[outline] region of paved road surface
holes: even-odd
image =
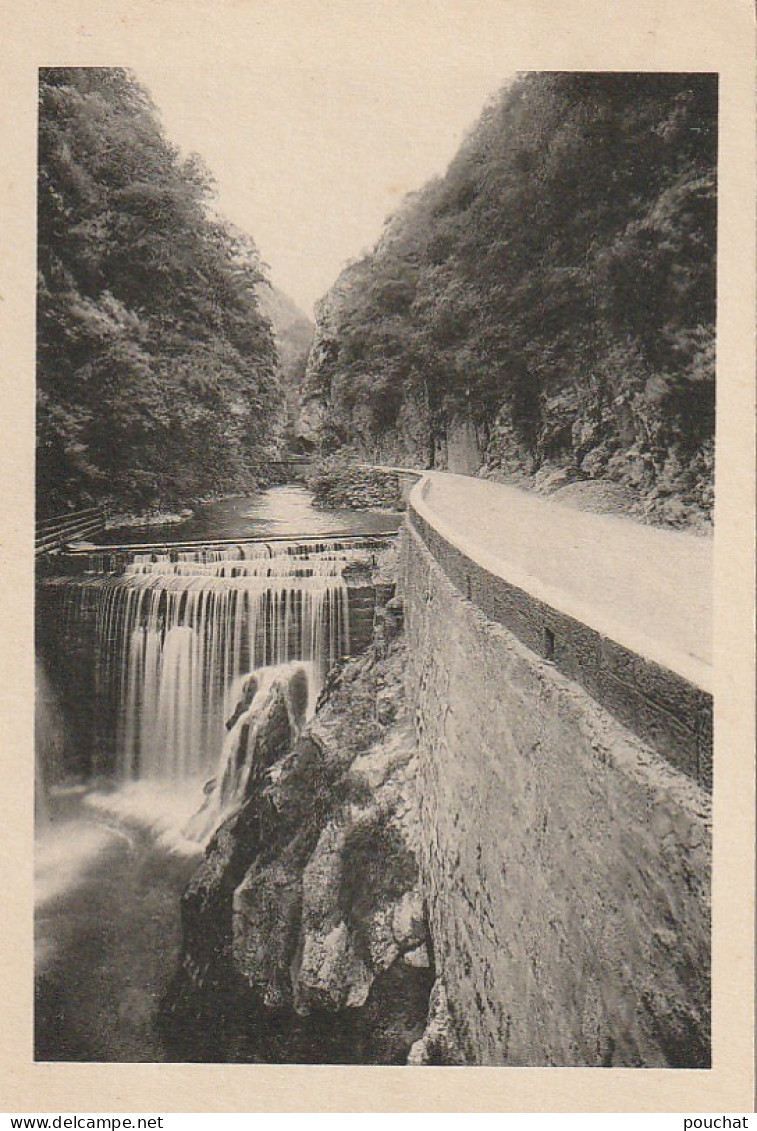
[[[712,539],[653,528],[622,518],[584,513],[505,485],[443,473],[432,473],[423,487],[417,488],[412,499],[418,510],[451,541],[486,568],[623,645],[675,671],[711,692],[712,688]]]

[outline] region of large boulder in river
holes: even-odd
[[[187,837],[201,840],[219,824],[208,844],[204,858],[183,896],[182,907],[186,953],[191,954],[195,976],[203,975],[228,948],[231,924],[231,901],[234,890],[242,879],[258,843],[260,831],[260,801],[258,793],[261,782],[272,765],[290,752],[296,736],[287,680],[276,678],[266,691],[262,691],[253,713],[251,709],[259,684],[252,676],[240,695],[241,710],[231,716],[238,732],[220,779],[208,793],[202,809],[190,819],[184,831]]]
[[[407,954],[425,945],[426,937],[422,903],[418,892],[417,821],[413,798],[415,766],[411,734],[395,734],[389,748],[383,744],[353,762],[339,784],[339,792],[351,799],[336,806],[305,857],[301,843],[294,839],[270,863],[254,862],[234,896],[233,951],[235,964],[247,981],[256,987],[267,1002],[289,1002],[302,1015],[318,1009],[333,1011],[366,1005],[374,980]],[[276,907],[279,964],[271,964],[271,908]],[[413,960],[418,967],[424,964],[416,953]]]
[[[234,1059],[301,1062],[402,1063],[425,1029],[429,993],[433,982],[417,859],[420,827],[415,798],[415,739],[402,697],[403,643],[399,638],[381,655],[374,649],[342,666],[329,682],[324,704],[292,748],[260,777],[244,807],[216,835],[185,899],[184,998],[206,994],[202,1025],[214,1029],[213,1055]],[[376,703],[394,697],[396,707],[377,716]]]
[[[304,721],[308,695],[308,683],[304,669],[291,665],[286,669],[272,669],[276,674],[269,686],[262,685],[260,676],[251,675],[242,688],[238,702],[226,724],[229,735],[226,741],[227,757],[218,777],[206,785],[206,801],[202,807],[189,821],[183,831],[186,838],[202,841],[245,801],[256,793],[257,788],[271,766],[289,752]]]

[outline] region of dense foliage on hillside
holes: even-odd
[[[401,498],[396,474],[380,468],[357,464],[354,460],[354,453],[341,452],[321,459],[313,464],[307,477],[307,485],[312,493],[316,505],[328,508],[366,510],[402,510],[404,505]]]
[[[252,241],[226,226],[210,212],[211,181],[196,157],[182,158],[165,137],[148,94],[121,68],[47,68],[41,72],[39,135],[38,413],[38,508],[44,514],[91,502],[111,501],[137,510],[254,484],[282,412],[282,397],[274,372],[275,354],[270,327],[260,311],[256,291],[263,274]]]
[[[675,524],[711,507],[714,424],[716,154],[717,86],[711,75],[540,74],[523,76],[489,104],[444,176],[408,198],[371,253],[348,267],[318,308],[315,340],[306,381],[309,415],[327,446],[356,443],[368,457],[444,466],[453,432],[476,430],[484,473],[527,482],[546,469],[561,468],[576,478],[607,479],[628,485],[652,515]]]

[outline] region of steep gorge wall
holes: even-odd
[[[316,330],[304,388],[309,438],[328,451],[343,446],[377,462],[447,469],[543,490],[551,482],[583,482],[595,497],[613,496],[650,525],[706,529],[712,523],[714,461],[718,76],[703,74],[540,73],[521,76],[492,98],[444,173],[404,199],[371,250],[345,268],[316,310]]]
[[[438,978],[446,993],[454,1036],[462,1061],[476,1064],[701,1067],[709,1065],[710,825],[708,797],[697,783],[671,766],[593,700],[582,687],[481,612],[453,584],[412,525],[404,534],[402,578],[408,657],[406,684],[418,734],[421,862]]]
[[[405,658],[399,618],[390,603],[376,611],[376,632],[361,654],[332,668],[315,716],[298,737],[290,726],[282,689],[273,684],[268,714],[258,722],[245,801],[215,832],[182,900],[183,940],[180,967],[161,1008],[163,1039],[173,1059],[281,1063],[404,1064],[413,1045],[423,1035],[433,974],[417,861],[419,828],[415,796],[415,745],[401,690]]]

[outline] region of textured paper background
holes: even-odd
[[[8,0],[3,4],[3,92],[0,101],[0,310],[3,392],[1,560],[3,572],[0,664],[3,858],[0,1043],[0,1108],[6,1112],[306,1112],[752,1111],[754,860],[754,259],[754,15],[750,0],[339,0]],[[34,1064],[32,1057],[32,872],[33,702],[32,597],[34,329],[37,68],[42,65],[195,65],[201,61],[227,72],[249,64],[253,49],[269,51],[269,64],[304,68],[322,44],[386,67],[387,84],[400,58],[444,67],[464,45],[474,23],[487,28],[489,51],[501,58],[502,75],[524,70],[718,71],[720,75],[720,163],[715,662],[716,666],[713,1069],[706,1071],[463,1068],[443,1069],[288,1067],[259,1066]]]

